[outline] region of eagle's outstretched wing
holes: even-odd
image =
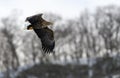
[[[53,50],[55,46],[54,34],[52,30],[47,27],[46,28],[38,29],[33,29],[37,35],[41,40],[42,44],[42,48],[45,53],[55,52]]]

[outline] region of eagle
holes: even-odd
[[[40,38],[42,45],[42,51],[45,53],[54,53],[55,42],[54,38],[54,34],[53,30],[52,30],[49,28],[48,27],[49,25],[53,25],[53,23],[47,21],[42,18],[42,15],[44,14],[37,14],[26,18],[26,22],[27,21],[31,24],[27,26],[27,30],[32,30],[30,29],[35,30],[33,31],[37,34],[38,38]]]

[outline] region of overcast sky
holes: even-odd
[[[38,13],[46,12],[50,12],[59,14],[64,17],[67,18],[73,18],[79,15],[81,11],[82,11],[86,8],[91,11],[93,11],[97,6],[101,6],[113,4],[116,5],[120,5],[120,0],[0,0],[0,17],[8,15],[12,10],[16,9],[20,11],[21,11],[21,12],[24,17],[27,16],[32,15]]]

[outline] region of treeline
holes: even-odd
[[[18,17],[14,15],[11,15],[7,17],[3,17],[1,20],[0,39],[0,70],[2,71],[4,70],[15,69],[20,66],[23,65],[34,63],[41,63],[64,64],[80,64],[84,61],[79,60],[82,58],[87,58],[106,57],[114,57],[119,58],[120,56],[120,7],[114,6],[107,6],[105,7],[98,7],[94,13],[91,13],[87,10],[83,11],[85,12],[80,13],[80,16],[74,19],[65,20],[60,16],[55,14],[49,13],[45,13],[45,18],[50,21],[54,22],[54,26],[50,27],[54,30],[55,34],[56,45],[55,50],[55,55],[51,54],[49,55],[43,56],[41,50],[41,42],[33,31],[28,31],[20,27],[22,26],[24,22],[20,22]]]

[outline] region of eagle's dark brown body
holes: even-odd
[[[31,23],[32,24],[28,26],[27,29],[30,30],[28,29],[33,29],[34,31],[41,40],[42,44],[42,48],[45,53],[55,52],[53,50],[55,46],[54,33],[54,32],[46,26],[51,25],[53,24],[50,22],[45,21],[42,17],[42,14],[38,14],[30,17],[27,17],[26,20],[27,21]]]

